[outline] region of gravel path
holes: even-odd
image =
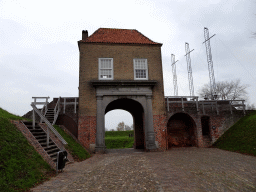
[[[87,160],[82,162],[70,164],[65,167],[64,172],[31,190],[36,192],[77,191],[161,191],[194,191],[198,192],[203,191],[256,191],[256,157],[249,156],[217,149],[213,148],[174,148],[166,152],[157,152],[147,153],[131,149],[119,150],[112,150],[105,154],[97,154]]]

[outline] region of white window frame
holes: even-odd
[[[147,59],[139,58],[134,58],[133,61],[134,75],[134,80],[148,80],[148,64]],[[146,63],[146,70],[145,68],[146,72],[146,78],[136,78],[136,71],[135,64],[136,60],[144,60]]]
[[[113,70],[113,58],[98,58],[98,79],[101,80],[113,80],[114,78],[113,73],[114,75]],[[103,78],[99,77],[101,76],[101,62],[103,59],[107,59],[111,60],[111,68],[108,69],[111,69],[111,78]]]

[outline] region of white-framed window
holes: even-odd
[[[148,70],[147,59],[133,59],[134,67],[134,79],[137,80],[148,80]]]
[[[98,63],[99,61],[99,80],[113,80],[113,58],[99,58]]]

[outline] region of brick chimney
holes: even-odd
[[[88,31],[87,30],[83,30],[82,33],[82,40],[86,40],[88,37]]]

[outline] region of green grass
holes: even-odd
[[[36,184],[41,182],[54,172],[51,168],[35,150],[28,142],[26,138],[22,134],[11,122],[10,124],[10,119],[16,120],[23,119],[23,118],[13,115],[4,110],[0,108],[0,191],[9,191],[7,192],[16,191],[23,191],[27,190],[32,187]]]
[[[54,125],[55,128],[59,133],[66,141],[68,143],[67,146],[64,147],[68,150],[69,150],[74,159],[80,161],[84,160],[90,157],[90,154],[78,143],[68,134],[58,126],[56,125]]]
[[[130,131],[106,131],[105,133],[105,137],[114,137],[125,136],[129,137],[129,134],[134,134],[134,131],[132,130]]]
[[[30,120],[25,118],[9,113],[8,111],[7,111],[1,108],[0,109],[0,117],[1,117],[12,120]]]
[[[127,148],[132,148],[133,146],[134,141],[134,137],[129,137],[129,134],[133,134],[135,132],[131,131],[109,131],[105,132],[105,144],[107,149]]]
[[[242,118],[227,131],[215,142],[213,146],[222,149],[252,155],[256,156],[256,111],[251,114]]]

